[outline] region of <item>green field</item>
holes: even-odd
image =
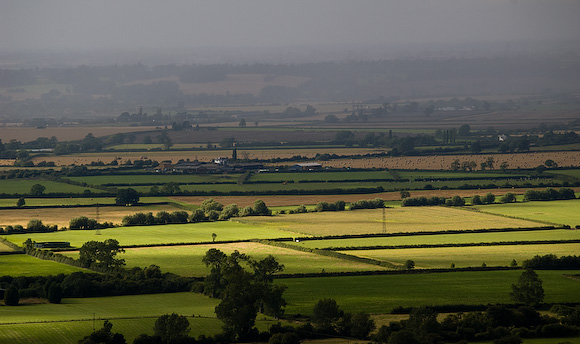
[[[555,240],[580,240],[580,231],[574,230],[539,230],[535,231],[494,232],[482,233],[470,233],[427,235],[422,235],[387,237],[357,238],[341,239],[311,240],[301,241],[298,245],[311,248],[347,247],[374,246],[420,245],[421,244],[431,245],[452,244],[479,243],[506,242],[520,241]]]
[[[30,276],[47,275],[68,274],[79,271],[89,271],[80,268],[47,260],[43,260],[24,254],[12,254],[8,255],[0,255],[0,276],[10,275],[11,276]]]
[[[202,277],[208,275],[210,271],[202,262],[202,258],[209,249],[216,248],[228,254],[236,250],[249,255],[254,259],[262,259],[269,255],[274,255],[281,264],[285,265],[284,273],[318,273],[322,271],[331,272],[385,270],[385,268],[375,265],[348,261],[295,250],[248,242],[242,243],[197,245],[183,246],[158,247],[126,249],[124,254],[118,256],[126,260],[127,267],[144,267],[154,264],[160,266],[163,272],[170,272],[185,276],[191,276]],[[79,252],[68,252],[64,254],[77,258]]]
[[[571,225],[573,227],[580,224],[580,213],[578,209],[580,206],[580,199],[574,200],[548,201],[538,201],[518,203],[502,204],[497,204],[474,207],[483,212],[487,213],[510,216],[519,218],[523,218],[535,221],[546,221],[554,223]]]
[[[311,314],[313,305],[321,298],[334,298],[344,311],[351,312],[387,313],[397,306],[410,307],[437,305],[464,304],[471,305],[501,303],[511,303],[509,296],[512,285],[521,273],[520,269],[510,271],[478,272],[458,272],[427,274],[363,276],[281,279],[274,282],[288,286],[284,295],[288,303],[286,314]],[[545,291],[545,303],[580,302],[579,282],[562,276],[564,273],[577,274],[579,271],[536,271],[542,280]]]
[[[96,231],[73,230],[61,231],[50,233],[41,233],[19,234],[6,236],[6,239],[19,245],[29,237],[34,241],[69,241],[73,247],[80,247],[83,243],[93,240],[102,241],[109,238],[118,240],[122,246],[131,245],[207,242],[212,242],[212,232],[217,234],[216,241],[223,241],[288,237],[295,236],[296,233],[261,227],[230,221],[221,221],[217,222],[211,222],[169,225],[122,227],[104,229],[100,231],[101,235],[96,235]]]
[[[544,225],[536,222],[509,218],[454,208],[435,206],[437,207],[405,207],[385,209],[386,233],[457,230],[495,228],[526,228]],[[371,210],[363,210],[279,215],[272,217],[256,217],[240,218],[235,221],[257,226],[298,232],[307,235],[321,236],[354,234],[383,233],[383,209],[373,209]]]
[[[356,250],[342,251],[342,253],[384,261],[402,265],[409,259],[413,260],[416,264],[416,268],[449,268],[453,262],[457,268],[470,267],[476,267],[480,266],[484,263],[488,266],[509,266],[514,258],[519,265],[525,260],[533,258],[536,255],[554,254],[558,256],[564,256],[577,255],[580,250],[580,243],[572,243],[570,244],[521,245],[480,246],[466,247],[424,248],[398,249],[368,250]]]
[[[28,194],[32,186],[36,184],[40,184],[46,187],[45,192],[46,194],[55,193],[81,193],[85,190],[89,190],[93,193],[102,193],[103,190],[57,182],[53,181],[39,180],[11,179],[0,179],[0,189],[3,194]]]
[[[181,184],[194,183],[225,183],[223,182],[236,183],[240,174],[179,174],[175,175],[171,174],[142,174],[140,175],[110,175],[74,177],[70,177],[68,178],[74,181],[95,185],[110,184],[126,184],[124,185],[139,184],[162,185],[172,182]]]

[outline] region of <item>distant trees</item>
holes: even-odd
[[[353,314],[344,312],[338,305],[334,299],[328,298],[317,300],[317,302],[313,307],[311,320],[314,326],[314,329],[322,333],[355,337],[361,339],[366,339],[369,335],[376,327],[374,322],[367,313],[361,312]]]
[[[14,285],[10,285],[4,294],[4,304],[7,306],[16,306],[18,305],[20,300],[20,296],[18,288]]]
[[[112,330],[113,324],[109,320],[105,320],[102,328],[79,340],[78,344],[93,344],[97,343],[102,344],[125,344],[126,341],[123,335],[119,333],[113,333]]]
[[[29,194],[33,196],[39,196],[43,195],[46,189],[46,187],[41,184],[33,184],[31,188]]]
[[[155,321],[154,330],[154,335],[159,338],[161,343],[166,344],[178,343],[178,341],[188,337],[190,328],[190,324],[186,317],[175,313],[162,315]]]
[[[26,204],[25,199],[24,197],[20,197],[17,201],[16,206],[20,208],[21,207],[22,207]]]

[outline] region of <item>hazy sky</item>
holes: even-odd
[[[574,0],[316,0],[293,0],[287,1],[265,0],[176,0],[170,1],[130,0],[0,0],[0,52],[43,49],[76,51],[83,50],[195,48],[208,46],[217,47],[274,47],[304,45],[384,45],[406,43],[471,43],[496,40],[506,41],[515,40],[578,39],[580,35],[580,0]]]

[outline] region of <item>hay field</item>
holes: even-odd
[[[536,255],[554,254],[558,256],[562,256],[577,255],[580,250],[580,244],[576,243],[570,244],[521,245],[457,247],[435,248],[400,249],[384,250],[367,250],[341,251],[344,253],[367,258],[370,258],[402,265],[409,259],[414,261],[417,269],[424,268],[449,268],[453,262],[457,268],[470,267],[479,267],[484,263],[488,266],[509,266],[514,258],[519,265],[525,260],[533,258]]]
[[[38,129],[34,127],[6,127],[0,126],[0,138],[4,143],[14,139],[24,142],[32,141],[40,137],[44,137],[48,138],[55,136],[60,141],[80,140],[84,138],[88,133],[92,133],[95,137],[99,137],[111,135],[118,133],[126,133],[153,130],[155,130],[155,127],[140,127],[122,126],[118,127],[108,126],[81,126],[59,127],[51,127],[44,129]]]
[[[70,208],[45,208],[27,209],[29,208],[0,209],[0,227],[4,227],[8,225],[15,225],[19,224],[25,226],[31,219],[40,219],[44,224],[51,225],[58,225],[59,227],[68,226],[71,219],[81,216],[86,216],[90,218],[96,218],[97,207],[72,207]],[[99,207],[99,222],[111,222],[116,224],[120,224],[123,217],[127,215],[139,212],[151,212],[155,213],[162,210],[170,212],[182,209],[170,204],[169,204],[167,205],[149,205],[128,207],[124,206],[115,206]]]
[[[511,228],[536,227],[540,225],[536,222],[502,217],[454,208],[435,206],[437,207],[406,207],[386,209],[386,233],[433,231],[458,230],[493,228]],[[382,209],[313,213],[284,215],[278,215],[274,217],[261,217],[241,218],[235,220],[242,223],[297,232],[307,235],[321,236],[353,234],[382,233]]]

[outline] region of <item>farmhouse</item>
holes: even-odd
[[[300,163],[290,167],[291,172],[292,171],[309,171],[322,170],[322,165],[318,163]]]

